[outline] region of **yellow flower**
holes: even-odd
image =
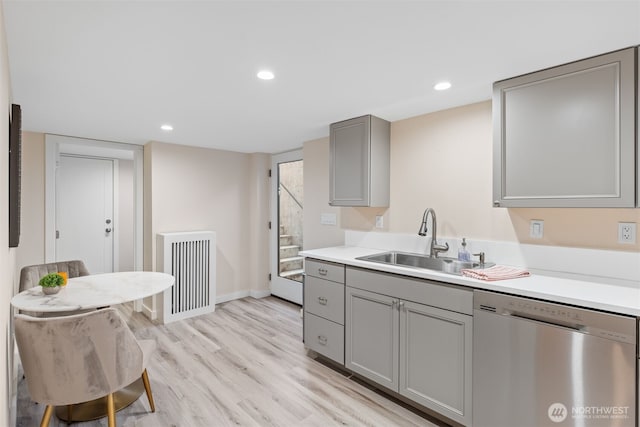
[[[58,272],[57,274],[61,276],[63,278],[63,282],[61,286],[65,286],[67,285],[68,277],[68,273],[66,272]]]

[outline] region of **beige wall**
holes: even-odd
[[[149,142],[145,147],[145,269],[155,269],[155,237],[157,233],[164,232],[211,230],[216,232],[217,297],[245,292],[258,287],[269,287],[266,280],[268,273],[268,260],[267,199],[268,188],[262,184],[267,178],[268,155],[255,155],[153,142]]]
[[[331,246],[342,245],[344,241],[344,232],[341,226],[341,208],[332,207],[328,204],[329,200],[329,138],[324,138],[304,143],[303,150],[304,172],[304,188],[305,200],[303,216],[304,220],[303,231],[303,248],[307,250]],[[337,226],[321,225],[320,220],[321,213],[334,213],[337,217]]]
[[[0,223],[0,274],[3,284],[0,288],[0,302],[3,308],[0,312],[0,329],[1,333],[0,344],[0,371],[0,398],[0,425],[14,425],[15,413],[11,411],[15,381],[15,373],[13,367],[12,311],[10,307],[10,300],[13,295],[15,286],[15,249],[8,248],[8,177],[6,165],[8,165],[8,121],[11,96],[4,18],[2,11],[2,5],[0,5],[0,117],[5,118],[0,123],[0,165],[4,165],[0,169]]]
[[[271,156],[263,153],[249,154],[250,162],[250,187],[249,192],[250,232],[249,251],[248,260],[250,264],[244,266],[240,265],[240,268],[248,268],[250,276],[250,291],[253,296],[262,296],[269,291],[270,287],[268,276],[270,270],[269,261],[270,245],[268,224],[270,200],[270,183],[268,179],[268,172],[271,165]]]
[[[640,224],[640,209],[535,209],[527,208],[509,209],[492,207],[492,135],[491,102],[483,102],[393,122],[391,128],[391,196],[389,208],[341,208],[342,228],[349,229],[403,233],[417,233],[424,208],[431,207],[437,211],[438,235],[474,239],[508,241],[546,245],[636,251],[640,250],[640,234],[635,245],[617,243],[617,222],[634,222]],[[323,191],[328,185],[328,139],[305,143],[305,190]],[[305,225],[305,235],[314,237],[315,241],[307,242],[312,246],[322,246],[322,227],[312,221]],[[544,220],[544,239],[529,239],[529,222],[532,218]],[[384,215],[384,230],[374,229],[375,215]],[[307,182],[307,172],[310,168],[314,172]]]

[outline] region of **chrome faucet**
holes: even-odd
[[[431,208],[427,208],[424,212],[422,220],[418,233],[418,235],[422,236],[426,236],[427,232],[427,223],[428,215],[431,214],[432,220],[432,237],[430,247],[430,258],[437,258],[438,252],[445,252],[449,250],[449,246],[447,242],[445,245],[439,245],[437,242],[437,224],[435,211]]]

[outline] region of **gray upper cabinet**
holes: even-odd
[[[390,171],[389,157],[390,149],[390,123],[374,116],[368,115],[331,124],[330,132],[330,206],[356,206],[387,207],[389,203]]]
[[[632,207],[636,205],[635,144],[637,49],[630,48],[494,83],[493,93],[494,158],[494,207]]]

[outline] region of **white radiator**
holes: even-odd
[[[215,311],[216,291],[216,237],[215,232],[207,231],[195,232],[157,233],[157,271],[168,273],[175,277],[175,284],[164,292],[159,304],[159,315],[161,323],[167,323]]]

